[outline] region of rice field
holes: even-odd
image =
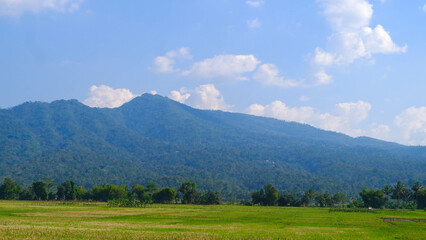
[[[326,208],[304,208],[245,206],[231,205],[202,206],[194,205],[155,205],[145,208],[110,208],[104,203],[66,202],[14,201],[0,201],[0,239],[426,239],[426,211],[422,210],[413,211],[409,210],[379,210],[373,213],[369,212],[331,212]]]

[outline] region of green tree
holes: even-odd
[[[418,196],[420,192],[423,188],[423,187],[418,181],[416,182],[412,185],[411,190],[414,192],[411,195],[412,200],[416,202],[417,204],[418,200]]]
[[[87,190],[82,187],[84,186],[79,186],[77,189],[77,193],[76,198],[79,200],[86,200],[88,192]]]
[[[36,199],[39,200],[46,200],[48,195],[46,185],[44,182],[40,181],[35,181],[37,182],[33,182],[31,188],[34,194]]]
[[[71,180],[67,180],[57,187],[57,193],[58,199],[63,200],[75,200],[77,196],[77,192],[78,188],[76,184],[72,181]]]
[[[257,192],[253,192],[251,195],[253,204],[259,204],[263,206],[272,206],[277,205],[278,195],[278,191],[271,185],[273,184],[267,184],[261,189]]]
[[[159,203],[171,203],[175,200],[176,196],[176,192],[174,189],[167,187],[165,187],[160,191],[153,194],[153,198],[154,202]]]
[[[193,204],[197,202],[198,193],[196,189],[196,183],[187,181],[187,182],[182,183],[182,185],[178,188],[178,192],[182,194],[182,203],[187,204]]]
[[[320,206],[321,207],[328,207],[333,206],[334,202],[332,197],[333,196],[328,193],[325,193],[321,194],[317,194],[317,197],[316,195],[315,199]]]
[[[19,199],[19,194],[21,190],[21,186],[15,181],[9,178],[5,178],[2,184],[1,186],[0,184],[0,199],[10,200],[14,200]]]
[[[144,186],[138,184],[134,184],[132,188],[132,195],[142,203],[149,203],[151,202],[151,198],[144,188]]]
[[[152,183],[154,182],[149,182],[145,188],[147,193],[149,194],[150,198],[151,200],[153,195],[157,190],[156,185],[157,184]]]
[[[220,204],[220,199],[219,192],[215,192],[210,190],[204,194],[202,195],[201,200],[201,204],[210,205],[215,205]]]
[[[121,185],[119,186],[112,184],[105,184],[99,187],[94,185],[90,191],[90,195],[92,196],[93,200],[100,201],[118,200],[127,198],[128,194],[128,193],[127,189],[125,185]]]
[[[309,188],[304,194],[302,198],[302,204],[306,206],[309,206],[314,198],[318,195],[317,194],[312,188]]]
[[[258,204],[263,205],[264,197],[264,192],[262,188],[260,191],[256,191],[251,193],[252,203],[253,204]]]
[[[384,194],[382,190],[378,190],[370,189],[371,190],[362,189],[362,190],[359,194],[361,197],[364,203],[364,207],[365,206],[376,208],[380,208],[384,206],[387,200],[384,196]]]
[[[409,191],[405,185],[400,181],[398,181],[396,185],[392,188],[392,193],[391,198],[394,199],[398,201],[403,200],[403,201],[407,201],[409,196]]]
[[[273,184],[268,184],[264,186],[265,199],[264,200],[264,205],[269,206],[273,206],[277,205],[278,196],[278,192],[276,188],[271,185]]]
[[[285,194],[280,194],[280,195],[277,202],[279,206],[293,206],[297,207],[301,206],[302,203],[300,198],[295,195],[296,194],[290,193],[283,193]]]
[[[417,195],[417,208],[420,209],[425,209],[426,207],[426,191],[423,187],[422,189],[418,190]]]
[[[57,184],[56,180],[50,178],[44,177],[43,176],[42,181],[46,184],[46,188],[48,193],[48,200],[52,200],[55,199],[55,195],[52,190],[53,190],[54,186],[58,185]]]
[[[382,190],[385,195],[390,196],[393,191],[392,187],[390,185],[386,184],[385,186],[384,184],[383,190]]]
[[[342,206],[347,200],[347,196],[345,194],[339,193],[337,193],[333,195],[333,200],[334,204],[336,204]]]

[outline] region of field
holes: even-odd
[[[368,212],[331,212],[325,208],[311,208],[253,207],[230,205],[206,206],[182,205],[155,205],[145,208],[108,208],[105,203],[16,201],[0,201],[0,239],[154,239],[426,239],[426,211],[422,210],[413,211],[407,210],[381,210],[374,213]]]

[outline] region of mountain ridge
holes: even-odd
[[[426,148],[406,146],[365,137],[355,138],[339,133],[326,131],[304,124],[290,122],[238,113],[195,109],[158,95],[145,94],[117,108],[91,108],[75,100],[58,100],[51,103],[29,102],[7,109],[0,109],[0,177],[12,177],[25,184],[43,177],[51,177],[59,180],[74,179],[79,183],[86,186],[105,183],[126,184],[156,182],[161,185],[174,186],[185,180],[197,181],[204,188],[217,190],[228,196],[246,196],[248,191],[256,189],[267,183],[272,183],[280,188],[298,192],[313,187],[322,191],[354,193],[362,187],[378,187],[401,180],[409,184],[414,181],[425,182]]]

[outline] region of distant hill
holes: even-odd
[[[364,137],[352,138],[343,134],[318,129],[308,125],[243,114],[217,111],[198,110],[157,95],[145,94],[115,109],[91,108],[75,100],[61,100],[50,103],[35,102],[27,103],[8,109],[0,109],[0,178],[11,177],[24,185],[44,177],[50,177],[61,181],[72,179],[84,186],[107,183],[131,185],[135,183],[145,184],[151,181],[163,186],[176,186],[183,181],[196,181],[201,188],[219,190],[225,196],[244,197],[251,190],[257,189],[269,182],[280,188],[300,193],[310,187],[321,191],[342,192],[354,196],[362,186],[378,188],[400,180],[408,184],[418,180],[426,185],[426,147],[410,147]]]

